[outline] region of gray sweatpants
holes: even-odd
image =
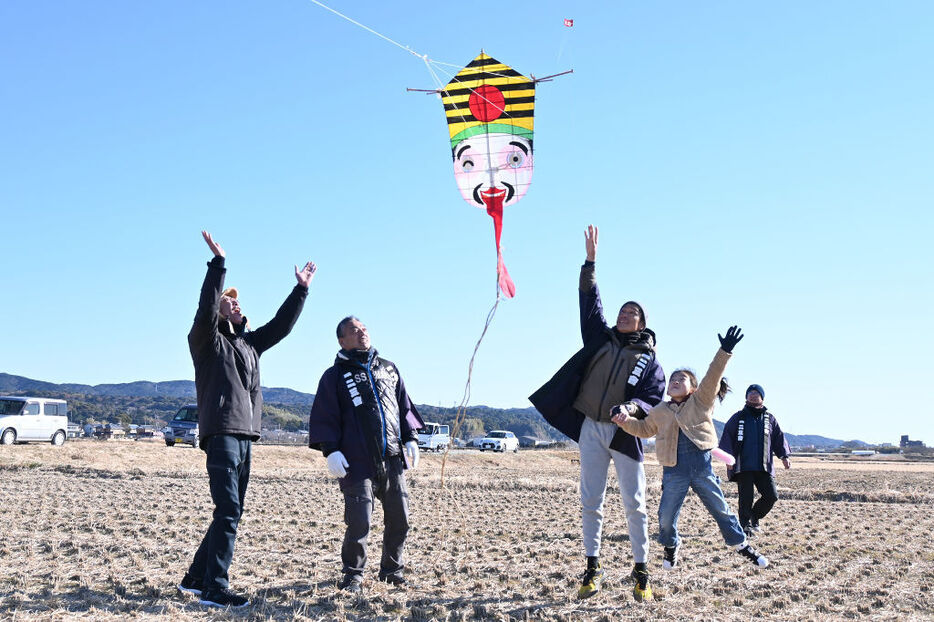
[[[342,548],[343,573],[362,575],[367,559],[367,544],[374,499],[379,499],[382,504],[384,516],[383,548],[379,572],[380,578],[392,575],[401,577],[403,573],[403,550],[409,526],[408,515],[408,493],[403,471],[402,457],[393,457],[386,460],[386,480],[366,479],[349,486],[343,491],[345,504],[344,517],[346,528]]]
[[[628,524],[628,528],[634,561],[638,563],[646,562],[648,554],[648,526],[645,495],[646,483],[643,463],[609,448],[614,435],[619,428],[615,423],[602,423],[586,418],[583,423],[579,441],[581,474],[580,491],[581,495],[584,548],[586,556],[599,556],[600,552],[604,502],[610,458],[613,460]]]

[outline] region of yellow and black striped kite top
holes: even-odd
[[[441,92],[453,150],[459,142],[476,135],[486,133],[504,133],[518,135],[531,141],[533,134],[534,96],[535,82],[511,68],[482,52],[456,75]]]

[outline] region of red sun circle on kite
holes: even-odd
[[[495,120],[504,114],[505,104],[505,99],[501,91],[495,86],[485,84],[480,86],[472,91],[468,101],[469,108],[474,117],[479,121],[488,123]]]

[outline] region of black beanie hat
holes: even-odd
[[[749,396],[747,395],[752,391],[757,391],[763,400],[764,398],[764,390],[761,385],[757,384],[751,384],[747,389],[745,395]]]
[[[639,310],[643,327],[647,327],[647,320],[645,312],[643,307],[640,303],[631,300],[624,303],[621,307],[621,309],[627,305],[635,305]]]

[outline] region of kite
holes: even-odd
[[[519,201],[525,194],[531,181],[533,167],[532,146],[535,84],[574,72],[570,70],[541,78],[527,77],[482,52],[443,87],[436,71],[448,72],[440,66],[459,67],[436,61],[333,9],[319,0],[309,0],[324,9],[421,59],[437,84],[437,89],[408,88],[407,90],[437,94],[442,100],[449,129],[455,177],[462,195],[468,203],[485,209],[493,219],[495,243],[497,254],[497,305],[501,294],[508,298],[514,297],[516,288],[504,264],[501,242],[503,222],[503,208]],[[564,19],[565,26],[573,26],[573,19]],[[487,320],[487,327],[496,305]]]
[[[504,264],[501,245],[504,207],[517,203],[526,193],[531,182],[533,167],[533,136],[535,81],[482,52],[439,90],[449,130],[455,179],[465,201],[478,208],[484,208],[493,219],[497,261],[498,289],[508,298],[515,296],[515,286]]]

